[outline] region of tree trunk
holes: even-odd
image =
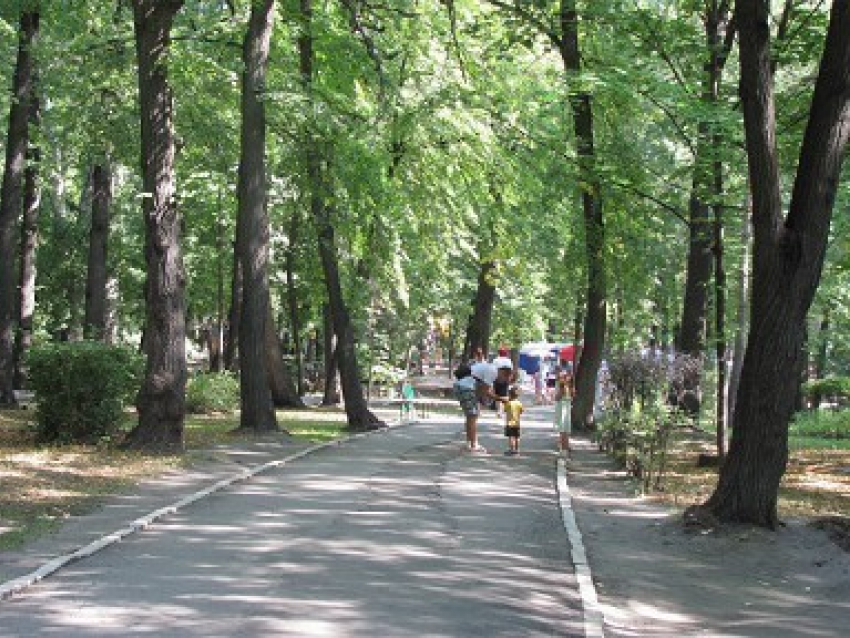
[[[210,342],[210,372],[221,373],[224,369],[224,359],[223,352],[225,321],[225,233],[223,202],[223,189],[219,189],[218,198],[218,216],[216,226],[216,318]]]
[[[587,304],[583,334],[584,342],[575,377],[575,398],[573,402],[571,416],[573,424],[578,428],[588,427],[592,419],[596,388],[596,380],[605,345],[607,318],[607,279],[604,256],[605,238],[604,218],[599,179],[595,167],[594,137],[591,96],[587,93],[571,91],[569,97],[574,123],[580,180],[585,233],[587,268]],[[560,11],[561,32],[560,53],[568,76],[577,75],[581,72],[581,59],[578,30],[578,18],[575,0],[562,0]]]
[[[493,308],[495,300],[495,287],[492,282],[495,271],[495,263],[492,259],[481,262],[478,276],[476,293],[472,305],[472,313],[469,319],[465,341],[466,347],[464,355],[467,360],[472,359],[476,350],[479,346],[486,355],[489,351],[489,342],[491,330]]]
[[[239,353],[238,349],[239,329],[242,311],[242,270],[240,256],[240,232],[237,226],[235,239],[233,243],[234,250],[233,255],[233,268],[231,282],[231,301],[228,316],[228,323],[224,348],[224,365],[226,369],[235,372],[239,370]]]
[[[175,139],[172,92],[167,77],[171,25],[183,5],[183,0],[133,0],[134,20],[138,66],[141,125],[141,150],[144,197],[142,205],[145,223],[145,253],[147,272],[145,287],[146,315],[144,338],[144,352],[146,356],[145,376],[137,398],[138,424],[127,436],[126,446],[160,452],[182,451],[187,371],[185,351],[185,280],[180,235],[180,219],[177,205],[175,177]]]
[[[240,428],[258,431],[270,431],[279,429],[273,407],[266,349],[271,318],[268,278],[269,224],[266,206],[265,135],[264,82],[274,17],[274,0],[265,0],[252,5],[249,23],[243,46],[242,120],[241,151],[238,192],[239,198],[238,224],[240,237],[238,246],[243,282],[239,336],[241,405]]]
[[[107,288],[108,284],[108,243],[110,227],[110,216],[112,204],[112,172],[107,162],[99,162],[92,169],[92,202],[87,277],[86,282],[84,332],[86,338],[102,340],[106,337],[108,318]]]
[[[372,414],[365,401],[355,349],[353,329],[348,310],[342,292],[336,252],[334,230],[328,218],[330,213],[321,211],[327,206],[321,201],[314,212],[317,218],[319,229],[319,251],[326,283],[331,316],[337,340],[335,352],[349,429],[360,430],[380,427],[385,424]]]
[[[23,205],[23,222],[21,236],[19,281],[19,304],[18,329],[15,342],[15,384],[17,388],[23,388],[25,384],[24,360],[32,344],[33,335],[36,289],[36,255],[38,240],[38,220],[41,196],[39,180],[40,162],[40,147],[36,144],[30,144],[24,178]],[[40,101],[34,85],[30,108],[30,125],[32,129],[37,129],[40,123]]]
[[[320,149],[316,140],[310,138],[306,143],[309,182],[311,190],[310,200],[311,210],[317,229],[319,254],[325,281],[334,329],[337,339],[337,360],[349,429],[360,430],[380,427],[385,425],[369,411],[364,397],[356,355],[353,328],[342,291],[334,228],[332,224],[333,211],[326,200],[326,180],[321,163]],[[302,27],[298,41],[301,77],[306,90],[310,92],[313,80],[312,0],[300,0]]]
[[[715,331],[717,384],[715,405],[716,409],[716,447],[718,458],[722,461],[725,457],[727,444],[726,411],[726,377],[727,367],[726,362],[727,354],[726,331],[726,275],[724,263],[723,211],[720,200],[723,190],[722,165],[719,160],[714,162],[714,192],[716,199],[714,222],[714,237],[713,246],[715,266]],[[716,134],[713,138],[715,150],[719,158],[720,140]]]
[[[727,394],[727,423],[732,424],[734,420],[736,402],[746,344],[747,324],[749,300],[750,254],[750,224],[748,219],[742,223],[740,240],[743,248],[738,272],[737,293],[737,305],[735,325],[735,341]]]
[[[301,327],[298,309],[298,298],[295,281],[295,249],[298,239],[299,214],[295,210],[291,219],[285,261],[288,311],[293,344],[293,350],[295,358],[296,374],[296,390],[299,397],[304,395],[303,380],[303,362],[301,346]]]
[[[709,206],[703,202],[697,194],[693,192],[690,199],[689,210],[689,243],[683,311],[677,343],[681,352],[696,357],[701,357],[705,354],[706,321],[708,290],[712,269],[712,232]],[[695,191],[706,186],[695,177],[693,187]],[[700,124],[701,136],[705,135],[705,125]]]
[[[774,528],[778,522],[777,502],[779,484],[788,460],[788,426],[793,410],[807,314],[821,275],[843,156],[850,132],[850,0],[836,0],[832,6],[829,25],[801,151],[788,214],[783,220],[775,131],[775,117],[771,67],[769,3],[758,0],[739,0],[735,9],[740,32],[741,96],[744,116],[750,185],[753,199],[754,250],[751,325],[738,394],[731,445],[714,493],[703,506],[723,521],[744,522]]]
[[[272,314],[272,309],[269,305],[265,336],[265,349],[269,383],[272,397],[273,405],[277,407],[303,407],[303,403],[298,393],[291,377],[283,361],[283,352]]]
[[[337,360],[336,336],[333,330],[333,324],[327,304],[325,304],[325,311],[324,318],[325,330],[323,331],[324,343],[323,353],[324,381],[323,397],[320,405],[327,406],[332,406],[340,403],[340,393],[339,374]]]
[[[24,11],[20,17],[18,53],[15,70],[7,136],[5,162],[0,198],[0,298],[0,406],[15,406],[14,383],[15,367],[14,356],[15,308],[17,280],[15,270],[16,245],[19,239],[18,228],[23,206],[23,184],[29,133],[30,102],[34,95],[34,74],[35,62],[31,51],[39,30],[39,13],[35,11]]]

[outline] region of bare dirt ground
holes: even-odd
[[[682,522],[683,507],[636,495],[635,485],[588,441],[579,440],[567,475],[579,526],[584,538],[605,621],[605,636],[662,636],[847,636],[850,625],[850,554],[845,550],[847,537],[842,518],[832,518],[818,524],[810,518],[788,518],[777,532],[746,526],[729,526],[716,529],[688,528]]]

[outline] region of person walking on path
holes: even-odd
[[[560,370],[556,379],[555,396],[554,428],[559,434],[559,450],[568,460],[570,456],[570,443],[569,439],[571,432],[571,407],[573,395],[573,386],[571,374],[566,370]]]
[[[508,397],[504,404],[505,418],[505,428],[504,433],[508,440],[508,448],[505,453],[508,456],[519,454],[519,441],[521,434],[521,415],[524,410],[522,402],[519,399],[519,391],[516,386],[512,386],[509,391]]]

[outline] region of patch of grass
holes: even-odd
[[[839,442],[811,437],[792,437],[789,442],[790,459],[779,490],[779,517],[807,517],[850,516],[850,448],[845,441]],[[715,454],[713,434],[701,432],[678,432],[672,437],[663,490],[652,494],[652,498],[683,507],[703,502],[712,494],[717,482],[717,468],[697,467],[697,459],[700,453]]]
[[[53,530],[65,519],[91,511],[109,495],[130,489],[141,480],[158,475],[170,469],[188,466],[203,456],[200,452],[219,445],[252,438],[251,434],[239,430],[239,415],[191,415],[186,418],[184,434],[186,454],[181,456],[152,456],[117,449],[114,440],[105,439],[97,446],[63,445],[40,446],[35,443],[34,412],[25,410],[0,410],[0,505],[0,551],[16,549],[26,542]],[[346,417],[343,411],[335,409],[304,409],[278,412],[278,419],[282,432],[270,436],[291,436],[310,441],[328,441],[346,435]],[[121,429],[127,432],[135,423],[135,415],[125,414]]]

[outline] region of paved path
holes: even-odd
[[[482,443],[492,450],[486,457],[464,453],[460,419],[416,423],[325,448],[206,497],[83,560],[68,565],[44,581],[0,604],[0,634],[5,637],[167,636],[171,637],[220,636],[372,636],[583,636],[582,607],[557,497],[555,440],[544,411],[532,410],[524,431],[523,454],[517,458],[504,457],[501,427],[492,417],[482,424]]]

